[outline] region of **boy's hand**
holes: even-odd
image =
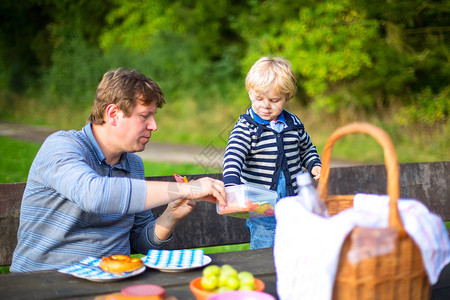
[[[317,182],[320,178],[321,170],[321,167],[320,166],[316,166],[312,168],[311,173],[314,177],[313,177]]]

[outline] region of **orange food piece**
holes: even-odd
[[[221,214],[225,214],[241,212],[248,212],[256,209],[259,205],[260,204],[254,203],[253,203],[249,200],[247,200],[244,207],[235,202],[228,204],[224,209],[222,206],[219,213]]]
[[[126,272],[131,272],[141,268],[144,264],[142,260],[138,258],[132,258],[128,256],[122,255],[113,255],[108,257],[103,257],[100,263],[100,268],[104,271],[110,273],[116,274],[120,274]]]

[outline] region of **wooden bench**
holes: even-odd
[[[174,239],[165,246],[169,249],[178,249],[244,243],[249,242],[249,236],[245,228],[245,220],[218,215],[214,204],[205,202],[199,204],[194,212],[179,224],[174,234]],[[450,193],[448,188],[450,177],[450,161],[445,162],[417,163],[400,164],[400,175],[401,197],[417,199],[421,201],[433,212],[441,216],[444,221],[450,221]],[[355,194],[359,192],[382,194],[386,194],[386,174],[384,165],[368,165],[362,166],[332,168],[330,172],[329,194]],[[13,252],[17,242],[17,230],[19,222],[20,205],[25,183],[15,183],[11,184],[0,184],[0,266],[10,265]],[[187,175],[189,180],[207,176],[221,180],[222,174],[206,174],[202,175]],[[163,176],[159,177],[148,177],[147,180],[155,180],[174,181],[173,176]],[[165,207],[153,209],[155,216],[159,216]]]

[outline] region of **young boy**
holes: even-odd
[[[273,58],[263,57],[254,64],[248,73],[245,83],[251,102],[251,106],[246,113],[240,116],[230,135],[223,162],[223,182],[228,186],[248,183],[276,191],[278,195],[278,200],[287,196],[296,195],[298,190],[296,176],[302,171],[302,167],[306,168],[317,181],[320,177],[321,162],[317,151],[299,118],[288,111],[284,110],[284,106],[294,97],[296,89],[296,81],[289,62],[282,58]],[[250,249],[273,247],[276,221],[274,217],[247,219],[246,226],[251,236]]]

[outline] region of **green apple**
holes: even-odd
[[[203,269],[203,276],[207,277],[212,276],[219,276],[221,271],[221,268],[219,266],[215,265],[210,265]]]
[[[252,273],[245,271],[241,271],[243,272],[239,272],[237,277],[240,282],[240,285],[247,285],[253,287],[254,287],[254,277]]]
[[[220,287],[227,286],[226,281],[227,283],[228,276],[226,274],[222,274],[222,272],[218,278],[218,286]]]
[[[220,276],[224,276],[229,277],[229,276],[237,278],[237,270],[232,267],[228,265],[224,265],[223,267],[222,265]]]
[[[226,282],[225,282],[227,287],[228,287],[233,290],[235,290],[239,288],[239,280],[235,277],[227,277]]]
[[[218,280],[217,276],[211,276],[207,277],[202,277],[200,282],[203,289],[207,291],[211,291],[215,289],[218,285]]]
[[[228,264],[223,264],[225,265],[222,265],[221,269],[222,271],[227,270],[235,270],[232,266]]]

